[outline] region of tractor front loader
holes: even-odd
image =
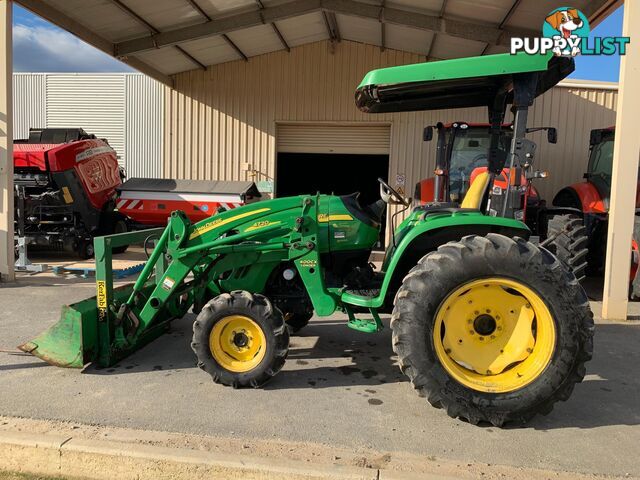
[[[110,251],[119,245],[141,239],[142,232],[113,235],[96,240],[97,297],[63,308],[63,319],[49,331],[20,348],[57,365],[79,367],[89,362],[110,366],[161,333],[172,319],[184,316],[190,308],[196,314],[191,345],[200,368],[209,373],[214,382],[235,387],[258,387],[278,373],[285,361],[290,343],[284,317],[311,310],[321,317],[344,311],[349,328],[372,334],[384,328],[379,314],[390,313],[393,345],[401,368],[415,387],[433,405],[473,423],[525,422],[537,413],[548,414],[556,401],[566,400],[585,373],[584,364],[591,358],[593,323],[587,297],[572,273],[550,252],[528,242],[529,228],[511,215],[485,215],[482,205],[490,200],[492,208],[507,210],[519,208],[511,200],[519,196],[489,192],[489,177],[473,183],[460,207],[434,204],[413,209],[394,232],[380,272],[375,272],[367,261],[379,237],[382,216],[389,203],[408,209],[411,203],[380,178],[380,201],[363,206],[357,196],[310,195],[275,199],[238,207],[192,225],[181,211],[173,212],[137,282],[121,289],[111,288]],[[497,105],[492,99],[512,100],[518,110],[511,152],[512,169],[527,150],[522,123],[531,100],[570,72],[571,60],[502,55],[398,67],[370,73],[356,93],[357,106],[368,111],[385,105],[390,77],[396,79],[390,93],[403,106],[447,105],[459,84],[466,85],[459,107],[467,103]],[[523,80],[532,96],[523,102],[518,90]]]

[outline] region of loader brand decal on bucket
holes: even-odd
[[[194,230],[189,236],[189,240],[196,238],[216,228],[230,223],[237,220],[268,211],[270,211],[270,208],[263,208],[247,212],[224,219],[219,218],[208,222],[203,225],[197,226]]]
[[[96,282],[97,294],[97,304],[98,308],[107,308],[106,287],[106,282],[103,280],[99,280]]]
[[[594,37],[590,39],[589,35],[591,31],[588,19],[580,10],[570,7],[561,7],[553,10],[546,16],[542,29],[542,37],[526,38],[512,37],[510,53],[514,55],[523,51],[531,55],[546,54],[550,51],[557,56],[574,57],[578,55],[625,55],[627,46],[630,42],[630,37]]]
[[[100,321],[105,320],[107,313],[107,299],[106,282],[103,280],[97,280],[96,285],[97,295],[96,300],[98,311],[98,317]]]

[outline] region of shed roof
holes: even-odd
[[[338,42],[344,39],[425,55],[427,60],[447,59],[507,52],[511,36],[539,36],[543,20],[549,11],[564,5],[561,0],[338,0],[16,0],[19,4],[133,67],[171,86],[170,75],[238,59],[247,60],[251,57],[325,39]],[[620,4],[623,0],[573,0],[571,4],[590,18],[592,25],[602,20]]]

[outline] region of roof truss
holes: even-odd
[[[479,41],[494,45],[508,45],[511,36],[527,37],[540,35],[538,31],[530,30],[500,28],[487,25],[455,20],[437,16],[418,13],[401,9],[363,3],[357,0],[292,0],[286,3],[211,20],[204,23],[180,28],[121,42],[115,45],[117,55],[124,56],[184,42],[228,33],[233,31],[260,25],[314,12],[350,15],[398,25],[447,34],[456,37]]]
[[[513,8],[499,26],[493,26],[449,19],[445,15],[447,0],[443,0],[440,15],[423,14],[386,6],[384,0],[379,5],[365,4],[358,0],[293,0],[271,7],[264,6],[261,0],[256,0],[257,10],[240,13],[220,18],[210,18],[200,7],[196,0],[185,0],[203,16],[203,23],[187,27],[160,32],[144,19],[140,19],[150,31],[149,35],[118,43],[111,42],[55,8],[40,0],[15,0],[21,5],[108,54],[115,57],[134,68],[167,85],[173,86],[172,78],[137,58],[134,54],[172,45],[201,68],[207,68],[177,44],[187,41],[218,35],[232,43],[225,33],[270,23],[285,49],[289,51],[289,46],[276,25],[277,21],[314,12],[329,14],[328,19],[334,19],[336,13],[375,20],[381,22],[381,49],[386,47],[385,24],[405,26],[467,39],[486,42],[487,47],[494,45],[508,45],[512,36],[539,36],[539,31],[508,28],[509,17],[522,1],[514,0]],[[596,25],[616,8],[622,4],[624,0],[591,0],[582,10],[589,18],[592,25]],[[246,60],[246,55],[236,47],[239,56]],[[115,4],[123,3],[119,0],[110,0]],[[337,22],[333,22],[338,37]],[[132,15],[138,15],[131,10]]]

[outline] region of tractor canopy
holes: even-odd
[[[530,55],[522,53],[517,55],[503,54],[430,62],[378,69],[368,73],[356,90],[356,103],[359,109],[365,112],[374,113],[440,109],[445,108],[463,108],[484,106],[493,107],[496,99],[502,97],[506,103],[514,103],[514,84],[526,85],[526,100],[530,105],[535,98],[554,86],[574,71],[574,59],[549,55]]]

